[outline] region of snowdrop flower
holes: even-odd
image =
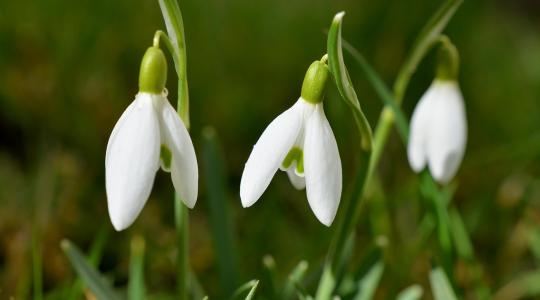
[[[151,191],[156,173],[160,167],[171,174],[173,185],[187,207],[192,208],[196,203],[198,188],[198,169],[193,144],[185,126],[175,110],[168,101],[165,86],[167,70],[166,61],[163,53],[158,47],[150,47],[145,54],[142,61],[139,82],[139,92],[117,122],[110,136],[107,147],[105,160],[106,176],[106,186],[109,214],[114,228],[119,231],[129,227],[134,221],[144,206]]]
[[[295,104],[272,121],[262,134],[255,145],[243,171],[240,187],[240,194],[242,205],[247,208],[252,205],[259,199],[270,183],[278,168],[286,172],[293,186],[298,189],[306,188],[307,198],[310,206],[318,220],[326,226],[330,226],[335,217],[340,200],[342,188],[342,167],[337,145],[333,132],[324,113],[322,102],[329,73],[325,57],[320,61],[314,62],[307,71],[302,88],[301,96]]]
[[[463,98],[457,82],[458,57],[457,50],[448,40],[443,40],[439,55],[439,61],[437,69],[437,77],[419,101],[412,115],[410,136],[408,147],[408,159],[412,169],[417,172],[422,171],[427,165],[432,175],[438,182],[443,184],[448,182],[454,177],[461,163],[465,150],[467,138],[467,124]]]

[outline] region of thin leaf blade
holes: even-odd
[[[89,264],[84,256],[77,247],[67,240],[63,240],[60,245],[67,256],[73,267],[81,279],[94,295],[99,299],[105,299],[118,300],[120,299],[110,286],[96,269]]]
[[[233,226],[227,199],[228,192],[226,188],[226,183],[224,167],[224,162],[221,155],[218,139],[214,128],[206,127],[203,132],[203,139],[204,143],[203,152],[203,164],[206,182],[208,206],[210,213],[210,222],[213,240],[216,248],[218,272],[219,272],[221,287],[224,293],[228,295],[233,291],[237,284],[237,259],[234,245]]]
[[[396,299],[399,300],[420,300],[423,294],[423,290],[421,286],[417,284],[410,286],[405,289],[398,294]]]
[[[429,276],[430,283],[433,295],[435,300],[457,300],[456,296],[447,277],[442,268],[438,267],[432,269]]]
[[[380,261],[375,263],[366,274],[359,282],[358,286],[359,290],[353,300],[367,300],[372,299],[378,286],[380,280],[382,276],[384,269],[384,262]]]
[[[129,272],[128,295],[128,300],[142,300],[147,299],[145,295],[146,291],[144,279],[144,261],[145,243],[144,239],[140,236],[134,236],[131,242],[131,247],[130,268]]]

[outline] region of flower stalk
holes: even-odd
[[[167,47],[171,51],[178,79],[178,88],[177,111],[180,117],[189,131],[190,127],[189,106],[189,100],[187,74],[187,63],[184,28],[183,21],[180,8],[177,0],[158,0],[170,39],[168,38],[163,39]],[[188,254],[189,249],[188,244],[188,213],[187,208],[183,205],[178,193],[175,193],[174,202],[175,225],[177,234],[177,281],[178,295],[180,300],[184,300],[188,299],[188,285],[189,281]],[[165,34],[159,34],[161,38]]]

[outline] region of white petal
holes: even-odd
[[[436,96],[437,98],[437,91],[432,85],[423,95],[414,110],[411,120],[410,133],[407,152],[410,166],[416,172],[422,171],[426,166],[428,158],[427,157],[427,147],[432,117],[432,108]]]
[[[447,183],[454,177],[461,163],[465,149],[467,137],[467,130],[466,115],[462,95],[456,82],[436,82],[437,88],[437,97],[433,105],[432,119],[430,127],[429,140],[427,147],[429,168],[434,178],[441,183]]]
[[[300,176],[295,172],[296,164],[293,164],[291,167],[286,170],[288,177],[292,184],[296,189],[301,190],[305,188],[305,178],[302,176]]]
[[[158,119],[152,103],[152,95],[140,92],[133,103],[128,107],[115,126],[108,142],[106,154],[106,186],[109,214],[114,227],[119,231],[124,229],[132,224],[142,209],[148,198],[152,188],[156,172],[159,167],[159,143],[160,139]]]
[[[245,165],[240,184],[240,195],[243,207],[248,207],[252,205],[257,201],[268,186],[277,170],[280,166],[289,151],[294,144],[302,125],[304,106],[309,104],[299,99],[291,108],[281,114],[269,124],[255,145],[249,158]]]
[[[171,177],[176,191],[180,196],[182,200],[188,208],[193,208],[197,200],[198,190],[198,167],[194,147],[189,134],[184,124],[177,113],[164,96],[161,100],[161,105],[158,110],[161,115],[161,125],[162,143],[166,145],[171,152]]]
[[[317,104],[314,112],[306,125],[306,134],[304,148],[304,171],[306,183],[306,189],[308,201],[312,210],[320,222],[329,227],[334,220],[340,201],[342,186],[342,169],[341,162],[337,145],[333,132],[325,116],[323,109],[322,104]]]

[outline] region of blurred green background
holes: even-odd
[[[70,238],[86,252],[98,232],[108,236],[100,269],[114,279],[115,286],[125,286],[129,259],[129,240],[138,233],[147,240],[147,287],[151,293],[174,291],[175,282],[172,186],[169,175],[159,171],[150,200],[133,226],[124,232],[114,233],[107,214],[104,184],[104,156],[107,139],[117,119],[137,93],[138,68],[145,49],[150,45],[155,30],[164,28],[157,0],[42,0],[20,1],[0,1],[0,298],[27,299],[31,294],[32,267],[31,263],[32,233],[36,231],[43,260],[43,288],[47,295],[72,283],[74,275],[58,244],[62,238]],[[215,128],[226,173],[227,203],[231,210],[241,282],[263,277],[262,256],[273,255],[280,275],[285,276],[300,259],[307,259],[314,275],[323,259],[333,230],[319,224],[309,209],[304,192],[293,190],[284,172],[279,172],[259,202],[248,210],[240,208],[239,179],[251,148],[268,123],[297,100],[305,71],[311,62],[326,53],[326,31],[335,12],[346,10],[343,36],[359,50],[390,85],[418,32],[442,1],[424,0],[337,1],[307,0],[184,0],[180,1],[186,32],[192,127],[191,131],[202,172],[198,204],[190,215],[190,262],[200,282],[211,295],[219,295],[215,248],[212,242],[202,157],[203,150],[202,133],[207,126]],[[540,264],[540,1],[469,0],[464,2],[445,32],[458,47],[461,57],[460,82],[466,103],[469,126],[468,148],[456,182],[455,206],[459,209],[470,234],[480,267],[456,266],[454,276],[461,295],[470,298],[475,275],[495,293]],[[400,251],[414,237],[422,211],[418,196],[418,178],[407,165],[405,148],[394,132],[381,161],[377,179],[361,217],[355,255],[361,258],[381,235],[388,241],[386,256],[389,266],[376,297],[384,298],[415,282],[427,286],[427,276],[434,247],[426,247],[413,257],[400,257]],[[325,102],[326,112],[337,139],[344,168],[344,194],[348,191],[356,168],[357,138],[349,112],[332,86]],[[352,58],[346,54],[345,59],[368,119],[375,126],[382,104]],[[414,105],[433,79],[433,54],[429,55],[413,78],[404,102],[404,111],[409,118]],[[173,104],[176,100],[176,84],[171,61],[168,86]]]

